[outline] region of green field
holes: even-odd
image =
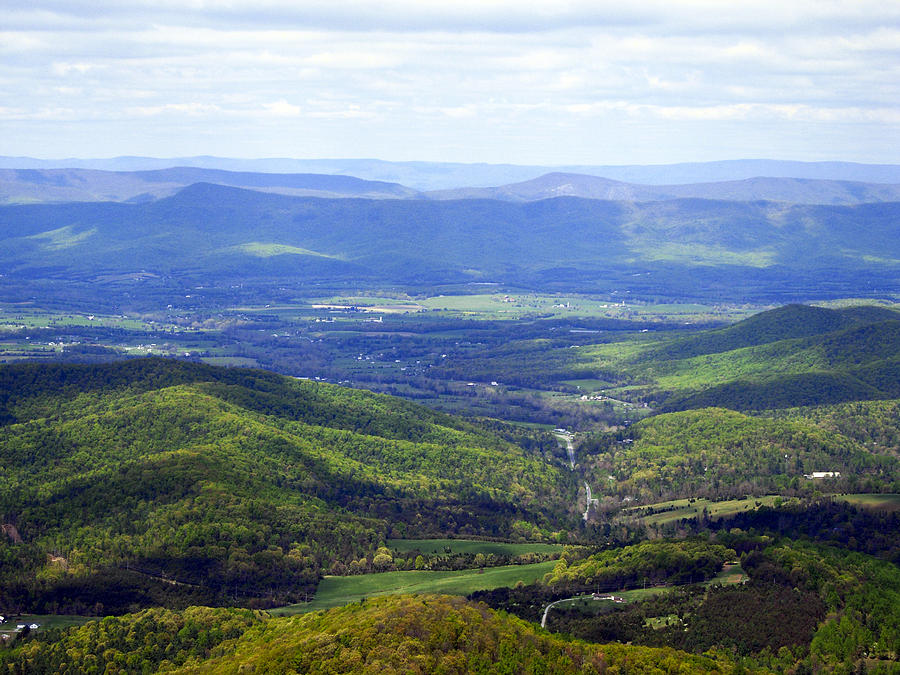
[[[594,379],[573,379],[571,380],[563,380],[563,383],[580,388],[584,393],[588,393],[605,389],[613,386],[613,383],[604,380]]]
[[[872,509],[890,511],[900,511],[900,494],[859,494],[835,495],[834,499],[847,502],[853,505]]]
[[[692,503],[688,498],[628,508],[625,513],[640,518],[645,525],[659,525],[687,518],[699,517],[705,507],[710,518],[718,518],[730,516],[740,512],[752,510],[761,506],[774,506],[777,500],[788,500],[776,494],[758,497],[748,497],[743,499],[715,502],[705,499],[695,499]],[[833,495],[833,499],[842,501],[861,507],[880,510],[895,511],[900,510],[900,494],[850,494],[848,495]]]
[[[272,615],[288,615],[340,606],[361,600],[366,597],[394,594],[431,593],[466,595],[474,591],[513,586],[519,581],[529,584],[541,578],[553,568],[555,560],[528,565],[514,565],[478,570],[446,571],[402,571],[338,577],[328,576],[323,579],[312,602],[297,604],[271,610]]]
[[[48,311],[33,307],[19,307],[12,305],[0,305],[0,331],[9,331],[41,328],[88,327],[115,328],[130,330],[145,330],[149,329],[149,324],[137,317],[130,318],[120,315],[111,315]]]
[[[564,295],[509,292],[486,294],[443,295],[430,297],[417,303],[426,309],[476,315],[490,315],[496,318],[511,318],[538,313],[543,316],[576,317],[639,318],[652,321],[669,321],[687,319],[694,321],[719,320],[739,320],[752,312],[746,308],[713,306],[680,303],[660,304],[634,303],[624,304],[621,300],[572,294]]]
[[[773,506],[778,499],[785,499],[777,494],[758,497],[748,497],[743,499],[714,502],[707,499],[682,499],[641,506],[633,507],[626,509],[626,513],[640,518],[645,525],[658,525],[675,521],[685,518],[695,518],[702,514],[705,507],[710,518],[726,517],[744,511],[754,510],[760,506]]]
[[[563,546],[555,544],[533,543],[511,543],[473,540],[449,539],[391,539],[387,542],[388,547],[402,553],[417,550],[423,553],[452,554],[466,553],[475,554],[481,553],[486,554],[515,556],[531,553],[547,553],[562,552]]]
[[[260,365],[257,360],[249,357],[231,356],[212,356],[200,358],[205,363],[221,366],[236,367],[256,368]]]

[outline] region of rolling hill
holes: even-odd
[[[876,307],[854,307],[838,309],[790,305],[761,313],[727,327],[686,336],[650,338],[628,346],[618,343],[582,347],[572,353],[563,353],[567,362],[555,366],[563,374],[566,369],[583,377],[593,372],[615,380],[615,384],[667,411],[717,406],[749,411],[838,403],[845,401],[897,398],[900,394],[896,377],[900,364],[900,315],[892,309]]]
[[[243,610],[213,610],[196,606],[181,613],[153,610],[91,623],[69,633],[57,642],[32,641],[0,658],[13,674],[36,667],[47,673],[68,666],[89,673],[91,667],[140,669],[146,673],[230,673],[234,672],[303,673],[501,673],[549,672],[561,674],[614,672],[643,673],[734,673],[734,664],[725,656],[699,656],[672,649],[590,644],[551,635],[522,620],[455,597],[420,595],[370,599],[347,607],[290,618],[273,618]]]
[[[846,491],[890,491],[900,486],[900,447],[893,445],[872,446],[834,428],[834,424],[822,423],[798,413],[789,419],[752,416],[721,408],[702,408],[658,415],[633,424],[624,440],[620,434],[600,435],[580,448],[588,454],[585,464],[598,493],[644,503],[683,498],[706,498],[717,500],[755,495],[780,494],[814,484],[803,476],[819,472],[834,472],[838,475],[829,483],[830,489]],[[888,417],[882,413],[872,413],[870,419],[879,419],[883,427]],[[895,419],[886,426],[897,429]],[[894,400],[889,409],[897,408]]]
[[[3,416],[0,437],[0,511],[8,536],[0,537],[0,606],[85,612],[122,611],[131,605],[242,602],[257,604],[303,599],[334,564],[369,567],[374,551],[390,537],[460,534],[508,537],[512,531],[542,537],[566,522],[574,485],[570,476],[481,429],[399,399],[252,371],[154,359],[93,366],[20,365],[0,368]]]

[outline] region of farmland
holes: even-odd
[[[466,595],[474,591],[514,585],[521,581],[525,584],[531,584],[552,570],[555,562],[549,561],[530,565],[515,565],[492,568],[449,572],[416,570],[380,573],[346,577],[326,577],[322,580],[312,601],[273,610],[273,614],[284,615],[330,608],[358,601],[364,598],[383,595],[417,593],[438,593]]]
[[[545,544],[537,542],[517,543],[456,539],[388,539],[388,547],[401,553],[406,553],[417,550],[425,553],[450,554],[454,553],[487,554],[514,556],[532,553],[547,554],[558,553],[562,552],[562,546],[553,544]]]

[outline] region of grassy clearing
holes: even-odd
[[[325,577],[320,584],[315,597],[311,602],[292,605],[271,610],[273,615],[290,615],[334,607],[358,601],[366,597],[393,594],[420,593],[435,593],[465,595],[480,590],[514,586],[519,580],[528,585],[541,578],[553,568],[555,560],[529,565],[515,565],[477,570],[449,571],[401,571],[342,577]]]
[[[98,618],[93,617],[74,615],[20,615],[22,616],[7,617],[6,623],[0,624],[0,633],[5,633],[10,634],[14,633],[17,625],[22,624],[30,625],[37,624],[40,628],[37,630],[56,628],[67,628],[73,626],[79,626]]]
[[[640,602],[667,592],[671,590],[673,586],[652,586],[650,587],[619,591],[604,592],[603,595],[612,595],[623,600],[627,603]],[[717,576],[703,583],[703,586],[724,585],[732,585],[744,582],[748,577],[739,564],[725,564]],[[606,600],[597,600],[590,596],[582,596],[573,599],[569,602],[560,603],[557,607],[564,607],[572,609],[593,610],[604,605],[615,606],[614,601]]]
[[[624,511],[629,514],[640,518],[645,525],[658,525],[687,518],[695,518],[701,515],[705,507],[710,518],[717,518],[726,517],[744,511],[754,510],[762,506],[773,506],[777,500],[786,499],[778,495],[768,495],[759,497],[748,497],[743,499],[715,502],[705,499],[697,499],[693,500],[683,499],[641,506],[631,507]]]
[[[883,510],[892,512],[896,511],[900,511],[900,494],[893,493],[891,494],[861,494],[835,495],[834,499],[847,502],[853,505],[876,510]]]
[[[502,420],[505,422],[512,425],[525,428],[541,429],[550,431],[556,427],[552,424],[546,424],[534,422],[526,422],[514,420]]]
[[[260,366],[257,360],[249,357],[225,356],[214,356],[212,357],[203,357],[201,360],[205,363],[220,366],[241,367],[256,368]]]
[[[683,623],[677,614],[669,614],[669,615],[657,617],[651,617],[647,618],[644,625],[647,627],[655,629],[659,629],[667,627],[671,625],[682,625]]]
[[[579,387],[583,392],[588,393],[595,391],[599,391],[613,386],[613,383],[604,380],[594,379],[574,379],[572,380],[564,380],[563,382],[572,386]]]
[[[626,508],[625,513],[639,518],[646,525],[659,525],[687,518],[695,518],[701,515],[704,508],[707,508],[708,517],[712,519],[726,517],[745,511],[755,510],[761,506],[774,506],[777,500],[785,500],[789,498],[776,495],[768,495],[759,497],[748,497],[741,499],[715,502],[705,499],[682,499]],[[865,508],[892,511],[900,511],[900,494],[866,494],[833,495],[832,498]]]
[[[340,256],[323,253],[303,248],[275,243],[252,242],[234,246],[230,250],[261,258],[266,258],[281,255],[298,255],[318,257],[334,259],[340,259]]]
[[[0,306],[0,331],[9,331],[48,328],[63,328],[68,326],[87,327],[117,328],[131,330],[148,330],[150,326],[140,319],[113,315],[66,313],[50,312],[32,308],[24,309],[10,306],[4,307]]]
[[[644,259],[700,265],[729,264],[764,268],[775,263],[776,250],[769,248],[762,248],[750,251],[740,252],[732,251],[723,247],[698,244],[683,244],[671,242],[654,242],[645,244],[632,241],[631,246],[632,250],[642,252]]]
[[[94,227],[79,233],[75,232],[74,227],[70,226],[65,226],[54,230],[47,231],[27,237],[26,238],[43,242],[42,246],[45,250],[54,251],[70,248],[82,243],[97,233],[98,229]]]
[[[388,547],[402,553],[418,550],[424,553],[432,553],[443,554],[458,553],[506,555],[513,556],[531,553],[547,553],[562,552],[562,545],[539,543],[511,543],[473,540],[445,539],[389,539]]]

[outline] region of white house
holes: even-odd
[[[819,471],[817,472],[813,472],[810,474],[804,474],[804,478],[809,479],[818,479],[833,478],[840,477],[840,472],[830,471]]]

